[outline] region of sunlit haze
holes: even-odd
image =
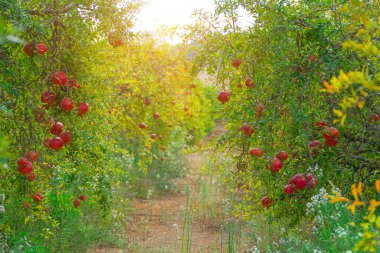
[[[152,32],[156,31],[158,27],[162,26],[183,25],[191,24],[191,15],[195,9],[203,9],[207,11],[212,11],[214,8],[214,0],[147,0],[147,4],[141,8],[136,25],[136,29],[139,31],[145,31]]]
[[[208,12],[212,12],[215,8],[214,0],[147,0],[146,4],[141,7],[141,11],[137,17],[137,22],[135,26],[135,30],[143,32],[144,31],[154,34],[156,34],[157,29],[163,26],[174,26],[178,25],[180,26],[192,24],[193,20],[191,16],[196,9],[201,9]],[[248,13],[240,7],[238,10],[239,19],[238,23],[240,27],[244,28],[253,24],[253,19],[249,17]],[[173,38],[165,38],[163,39],[172,44],[180,43],[182,41],[178,36]]]

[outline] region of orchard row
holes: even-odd
[[[312,189],[317,185],[318,179],[312,172],[306,172],[301,174],[297,174],[288,180],[288,184],[284,186],[284,194],[289,195],[294,194],[296,191],[306,189],[304,188]],[[338,143],[339,130],[334,127],[329,127],[325,121],[318,121],[314,124],[322,133],[325,147],[335,147]],[[286,151],[282,150],[277,153],[272,159],[270,156],[266,156],[267,164],[265,167],[270,170],[272,174],[278,173],[282,167],[282,163],[290,157]],[[307,148],[310,156],[318,155],[318,151],[324,148],[320,140],[312,140]],[[241,130],[245,136],[250,137],[255,133],[256,128],[248,123],[242,123]],[[229,102],[231,94],[232,93],[228,91],[223,90],[218,92],[217,99],[223,104]],[[251,156],[260,158],[264,156],[264,150],[258,147],[254,147],[248,151]],[[262,116],[265,108],[261,103],[257,103],[254,108],[254,110],[258,119]],[[264,196],[261,202],[263,206],[268,208],[273,202],[270,196]],[[251,78],[246,78],[245,83],[246,87],[250,89],[255,87],[255,84]],[[369,121],[373,123],[379,121],[379,114],[373,113],[370,117]],[[232,62],[232,66],[238,69],[242,63],[241,59],[236,59]],[[310,61],[315,61],[315,56],[311,54],[309,57]],[[239,88],[242,88],[242,85],[238,85]]]
[[[53,117],[49,116],[48,109],[55,106],[59,97],[54,91],[50,90],[42,93],[40,99],[42,106],[39,106],[35,112],[35,120],[40,123],[44,123],[45,125],[50,126],[50,133],[54,135],[54,137],[46,139],[44,143],[46,147],[56,151],[60,150],[64,145],[69,145],[73,138],[72,133],[68,130],[64,131],[64,125]],[[25,157],[21,157],[17,162],[18,171],[30,181],[34,181],[36,178],[33,168],[32,162],[36,162],[38,158],[38,155],[36,151],[29,151]],[[80,84],[75,79],[71,79],[68,81],[67,75],[63,72],[59,71],[52,74],[51,81],[54,86],[63,89],[76,89],[80,88]],[[35,56],[33,55],[43,56],[48,51],[48,47],[43,43],[39,43],[35,45],[31,43],[27,43],[22,47],[25,54],[29,56]],[[63,97],[58,105],[64,112],[71,112],[75,107],[75,103],[70,97]],[[90,106],[85,102],[80,102],[77,104],[79,115],[82,116],[88,112]],[[31,196],[34,202],[39,203],[45,198],[43,196],[39,191]],[[85,201],[87,196],[81,195],[78,199],[74,199],[73,203],[74,207],[78,207],[80,204],[80,200]],[[24,208],[29,208],[31,206],[27,201],[23,203]]]

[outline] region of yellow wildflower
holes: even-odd
[[[370,200],[370,203],[368,209],[370,212],[374,212],[379,205],[380,207],[380,201],[372,200]]]
[[[330,200],[329,202],[333,204],[341,202],[349,202],[351,201],[347,198],[342,196],[330,196]]]
[[[375,184],[375,188],[377,193],[380,193],[380,180],[376,180]]]
[[[359,195],[363,194],[362,193],[362,183],[360,182],[356,185],[357,184],[352,185],[352,194],[356,202],[357,201],[359,200]]]
[[[327,90],[327,91],[332,92],[333,88],[333,85],[331,85],[326,81],[325,80],[324,85]]]
[[[360,206],[364,206],[365,204],[364,202],[355,200],[356,201],[354,201],[346,208],[350,210],[352,214],[355,214],[356,208],[356,207]]]

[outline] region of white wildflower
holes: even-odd
[[[261,252],[257,246],[255,246],[251,249],[251,253],[260,253]]]
[[[309,170],[310,171],[312,172],[319,178],[323,176],[323,169],[321,168],[317,165],[313,166],[315,167],[311,167],[310,165]]]
[[[147,193],[147,198],[148,200],[151,199],[152,195],[153,195],[154,191],[153,189],[149,189]]]
[[[335,229],[335,233],[336,237],[341,238],[345,236],[347,236],[347,232],[343,227],[339,226]]]

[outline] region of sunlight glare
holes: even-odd
[[[148,0],[146,5],[142,6],[140,13],[137,18],[137,21],[135,29],[138,31],[145,31],[153,33],[161,26],[188,25],[192,23],[191,15],[195,9],[202,9],[209,12],[213,11],[214,7],[214,0]]]

